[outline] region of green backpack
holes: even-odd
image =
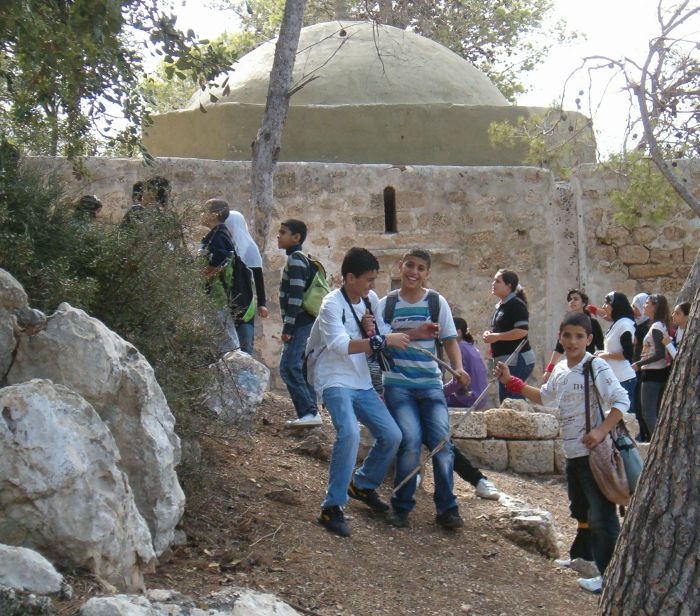
[[[326,276],[326,272],[324,267],[319,260],[309,255],[305,255],[302,251],[298,251],[294,254],[300,254],[308,263],[313,275],[310,282],[306,287],[303,294],[302,303],[302,308],[310,315],[316,317],[318,316],[323,298],[331,291]]]

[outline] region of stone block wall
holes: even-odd
[[[310,229],[305,248],[323,261],[333,283],[340,283],[340,264],[347,249],[355,245],[368,247],[379,259],[381,270],[376,289],[380,296],[398,283],[397,262],[406,251],[416,246],[431,251],[434,262],[428,284],[447,297],[455,315],[466,318],[484,356],[486,349],[479,336],[489,325],[495,302],[489,287],[495,271],[503,266],[518,271],[530,301],[530,340],[538,361],[532,378],[538,380],[555,344],[558,324],[566,308],[565,293],[570,286],[585,286],[595,304],[612,288],[632,294],[639,290],[668,292],[672,296],[678,290],[700,244],[700,220],[688,217],[683,209],[660,226],[627,229],[612,222],[613,207],[609,196],[618,181],[607,171],[588,166],[576,169],[570,184],[556,184],[549,171],[525,167],[479,167],[339,164],[323,163],[279,163],[275,178],[275,199],[272,224],[264,253],[266,283],[271,319],[256,319],[256,354],[273,371],[273,386],[282,386],[276,371],[281,347],[277,289],[285,257],[276,247],[275,234],[280,221],[289,217],[305,219]],[[139,160],[95,158],[85,160],[86,176],[79,181],[72,175],[70,165],[62,159],[37,158],[28,163],[51,170],[51,180],[64,183],[68,197],[77,199],[82,193],[97,194],[105,205],[99,217],[117,223],[130,205],[131,184],[157,173],[171,179],[175,207],[199,207],[209,198],[222,197],[251,221],[249,162],[159,158],[154,168],[145,168]],[[394,195],[396,232],[387,232],[385,191]],[[204,229],[192,229],[193,241],[204,235]],[[692,177],[699,180],[700,165]]]

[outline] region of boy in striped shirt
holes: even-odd
[[[394,364],[392,371],[384,374],[384,397],[389,410],[402,432],[402,441],[398,451],[394,485],[398,485],[420,462],[421,447],[424,441],[430,450],[449,435],[450,428],[447,404],[444,396],[441,372],[436,362],[416,349],[420,348],[436,354],[436,337],[441,340],[450,363],[457,373],[455,379],[465,386],[469,385],[470,377],[463,369],[452,313],[446,300],[440,295],[438,322],[433,324],[431,337],[412,340],[407,350],[390,349]],[[391,331],[403,331],[417,328],[431,321],[429,291],[423,286],[429,276],[431,259],[427,251],[415,249],[407,253],[400,263],[401,287],[392,314],[386,315],[387,297],[381,300],[379,309]],[[463,526],[453,489],[453,448],[448,438],[448,443],[432,458],[435,484],[434,500],[437,513],[436,522],[445,528],[454,529]],[[416,477],[415,476],[392,497],[392,511],[387,516],[387,521],[394,526],[408,527],[408,514],[415,506]]]
[[[310,283],[314,273],[309,261],[302,253],[302,246],[307,234],[307,228],[304,222],[294,219],[288,219],[281,223],[277,235],[278,247],[285,250],[287,258],[279,288],[279,301],[283,323],[282,338],[284,346],[279,365],[280,375],[288,390],[296,411],[298,418],[287,423],[291,427],[311,427],[321,425],[322,421],[318,411],[316,395],[312,387],[308,384],[303,371],[303,355],[315,318],[304,310],[302,306],[304,292]]]

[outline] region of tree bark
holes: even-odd
[[[600,613],[613,616],[694,615],[700,611],[700,484],[700,291],[696,288],[687,328],[680,345],[665,392],[645,468],[639,481],[612,560],[607,570]]]
[[[696,256],[692,267],[688,277],[684,283],[682,288],[678,295],[675,303],[678,304],[684,302],[691,302],[698,288],[700,288],[700,249],[696,255]]]
[[[282,133],[289,105],[289,93],[297,48],[304,15],[305,0],[286,0],[284,13],[277,42],[271,73],[266,106],[261,126],[254,142],[251,168],[252,202],[254,214],[254,231],[259,247],[264,251],[270,226],[273,203],[273,183],[274,171],[280,152]]]

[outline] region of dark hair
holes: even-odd
[[[495,276],[501,276],[504,283],[511,287],[511,292],[515,292],[516,296],[519,297],[526,305],[528,302],[525,290],[522,286],[519,288],[519,277],[514,271],[506,269],[499,269]]]
[[[689,316],[690,306],[691,306],[690,302],[682,302],[677,305],[677,307],[685,316]]]
[[[229,215],[230,211],[228,203],[222,199],[211,199],[206,202],[207,210],[208,212],[217,214],[218,222],[224,222]]]
[[[153,176],[144,182],[143,193],[150,192],[155,192],[157,204],[161,206],[167,206],[169,201],[170,191],[171,190],[170,183],[167,179],[161,176]]]
[[[144,181],[136,181],[132,186],[132,201],[134,204],[141,203],[144,191]]]
[[[634,315],[633,310],[627,297],[625,294],[618,292],[610,292],[605,297],[605,302],[609,304],[612,308],[612,318],[614,322],[622,318],[628,318],[634,320]]]
[[[465,319],[458,317],[453,317],[454,324],[456,328],[461,334],[462,339],[469,343],[473,345],[474,344],[474,340],[473,336],[469,332],[468,325]]]
[[[563,330],[566,326],[580,326],[585,330],[587,335],[592,335],[592,324],[590,316],[584,313],[578,312],[567,312],[559,326],[559,333],[561,334]]]
[[[343,280],[350,273],[357,277],[367,272],[379,270],[379,263],[375,256],[365,248],[357,247],[352,247],[345,255],[341,267],[341,273]]]
[[[432,268],[431,267],[431,258],[430,253],[424,250],[420,249],[414,248],[405,253],[401,260],[404,261],[409,257],[415,257],[424,260],[427,264],[428,269]]]
[[[654,314],[653,321],[660,321],[668,328],[670,325],[670,308],[666,297],[661,294],[652,294],[649,296],[649,300],[654,306]]]
[[[589,302],[589,298],[587,294],[583,291],[577,288],[571,288],[568,292],[566,297],[568,303],[571,299],[571,295],[580,295],[583,305],[583,312],[590,316],[590,312],[588,306]]]
[[[280,225],[286,227],[290,230],[292,234],[300,234],[300,239],[299,244],[303,244],[307,236],[307,228],[306,224],[302,221],[297,219],[288,219],[280,223]]]
[[[75,209],[76,213],[88,215],[93,218],[95,218],[97,213],[103,206],[102,202],[94,195],[83,195],[77,203]]]

